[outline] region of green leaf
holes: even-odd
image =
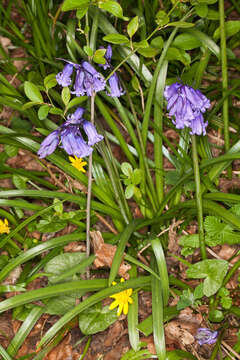
[[[179,241],[179,245],[184,246],[182,247],[198,248],[199,246],[199,235],[197,234],[192,234],[190,235],[184,235],[180,237]]]
[[[182,28],[190,28],[195,26],[195,24],[186,22],[176,21],[178,22],[174,22],[168,23],[168,26],[172,26]]]
[[[168,52],[167,50],[166,58],[169,60],[176,60],[180,61],[185,65],[190,65],[191,61],[191,59],[190,55],[183,50],[175,47],[169,47]]]
[[[130,166],[132,165],[126,162],[123,162],[121,165],[121,169],[125,176],[126,175],[127,177],[131,177],[133,170],[132,166]]]
[[[105,64],[106,62],[106,58],[105,60],[104,56],[106,52],[106,49],[99,49],[94,53],[93,60],[93,61],[99,64]]]
[[[90,1],[88,0],[65,0],[64,4],[63,5],[61,10],[64,11],[74,10],[80,8],[87,8],[90,3]]]
[[[68,87],[64,87],[62,90],[61,95],[62,100],[65,106],[67,106],[69,102],[71,97],[70,90]]]
[[[56,198],[55,197],[53,202],[54,206],[54,210],[58,215],[62,215],[63,213],[63,202]]]
[[[56,74],[50,74],[44,78],[44,85],[46,89],[47,90],[48,90],[56,86],[57,85]]]
[[[232,20],[234,21],[229,21],[225,22],[225,28],[226,36],[229,37],[235,35],[236,33],[240,31],[240,20]],[[214,33],[213,38],[216,40],[220,38],[220,27],[216,29]]]
[[[125,190],[125,195],[126,199],[130,199],[134,194],[134,186],[135,185],[131,184],[127,186]]]
[[[203,289],[203,283],[200,283],[194,290],[194,297],[195,299],[199,299],[203,297],[204,296]]]
[[[62,115],[63,114],[63,110],[59,108],[53,107],[54,108],[50,108],[49,113],[57,115]]]
[[[26,189],[27,187],[26,183],[28,180],[28,178],[18,175],[14,174],[12,178],[13,183],[17,189]]]
[[[79,290],[77,294],[72,293],[67,295],[51,298],[47,303],[44,312],[51,315],[63,315],[74,307],[76,303],[76,298],[78,298],[82,296],[85,292],[85,291],[80,292]]]
[[[13,157],[17,155],[18,153],[18,148],[13,145],[11,145],[5,144],[4,147],[4,149],[6,153],[8,156],[9,157]]]
[[[36,230],[42,233],[52,233],[57,232],[63,229],[67,226],[67,221],[65,221],[58,219],[50,217],[48,219],[44,219],[40,220],[38,224],[36,226]]]
[[[114,44],[124,44],[129,43],[129,39],[125,36],[120,34],[116,34],[112,33],[114,34],[110,34],[103,37],[103,40]]]
[[[180,294],[179,300],[177,304],[177,310],[181,310],[189,306],[193,306],[195,300],[194,295],[188,288],[187,290],[183,290],[183,292],[181,296]]]
[[[24,90],[26,95],[30,100],[34,102],[38,102],[43,103],[43,99],[41,94],[37,86],[34,84],[28,81],[25,81],[24,84]]]
[[[78,20],[81,20],[86,14],[88,10],[88,3],[86,6],[79,9],[77,9],[76,16]]]
[[[138,79],[136,75],[134,75],[131,80],[131,84],[133,88],[136,92],[140,92],[139,91],[140,84]]]
[[[198,0],[199,3],[205,3],[210,5],[215,3],[219,0]]]
[[[165,11],[161,10],[160,9],[156,15],[155,22],[156,20],[157,25],[162,26],[166,25],[169,21],[169,18]]]
[[[215,309],[213,311],[212,309],[209,313],[209,319],[210,321],[219,323],[222,322],[223,318],[224,320],[224,315],[222,311]]]
[[[159,52],[159,49],[149,46],[150,47],[144,48],[140,48],[138,49],[138,53],[139,53],[143,56],[147,58],[151,58],[156,56]]]
[[[127,26],[127,31],[130,38],[132,38],[135,33],[137,32],[139,25],[139,20],[138,16],[135,16],[129,23]]]
[[[53,283],[57,280],[58,276],[62,275],[64,272],[68,271],[77,264],[84,260],[86,257],[86,253],[76,252],[74,253],[65,253],[57,256],[52,259],[45,265],[44,270],[47,274],[48,273],[53,275],[49,277],[49,282]],[[69,281],[68,277],[65,281]]]
[[[141,183],[143,177],[143,173],[142,169],[134,169],[133,173],[131,175],[132,184],[137,185]]]
[[[229,266],[228,262],[224,260],[219,260],[212,259],[208,260],[204,260],[195,264],[191,265],[187,270],[187,276],[191,278],[199,278],[197,279],[205,278],[203,285],[203,291],[204,295],[209,296],[207,297],[214,295],[218,291],[222,284],[224,278],[227,272]]]
[[[84,46],[83,49],[86,54],[90,57],[94,56],[93,55],[93,49],[92,51],[91,47],[87,46]]]
[[[137,42],[133,42],[134,49],[135,48],[145,48],[149,47],[149,45],[147,41],[148,40],[144,40]]]
[[[23,111],[28,109],[36,105],[38,105],[42,103],[38,101],[37,102],[35,101],[30,101],[32,102],[28,102],[23,105],[22,108]]]
[[[195,6],[195,10],[198,16],[203,17],[203,18],[207,16],[208,11],[208,7],[207,4],[203,4],[205,3],[201,4]]]
[[[211,20],[215,20],[215,21],[219,20],[219,12],[212,9],[209,9],[207,14],[206,17],[207,19]]]
[[[103,2],[99,3],[98,7],[109,12],[115,16],[121,18],[125,20],[128,20],[128,18],[123,16],[123,11],[121,5],[117,2],[109,0],[107,2]]]
[[[111,310],[109,310],[109,306],[102,307],[101,303],[99,303],[94,306],[82,312],[79,316],[79,327],[81,331],[84,335],[89,335],[94,334],[98,332],[103,331],[106,329],[118,319],[117,313],[117,309]]]
[[[47,105],[44,105],[40,106],[40,107],[38,111],[38,116],[39,120],[44,120],[47,116],[50,109],[51,108]]]
[[[181,49],[186,50],[191,50],[199,47],[203,45],[202,44],[200,40],[199,40],[190,33],[182,33],[175,38],[172,44],[174,46]]]
[[[160,50],[162,50],[164,43],[164,41],[162,37],[160,36],[155,37],[153,40],[152,38],[151,45],[151,46]]]

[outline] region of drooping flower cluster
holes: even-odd
[[[64,87],[72,85],[72,77],[74,69],[76,70],[75,83],[74,81],[72,94],[76,95],[77,97],[86,95],[91,97],[93,94],[103,90],[106,88],[106,82],[103,76],[88,62],[83,60],[81,64],[74,63],[64,59],[60,59],[68,63],[64,67],[63,71],[57,74],[56,77],[58,84]],[[123,90],[120,84],[118,77],[115,72],[109,79],[110,93],[106,94],[112,97],[118,97],[124,94]],[[108,68],[111,68],[112,49],[110,45],[108,45],[105,55],[106,64],[99,65],[105,70]]]
[[[206,134],[206,129],[208,122],[204,122],[203,113],[210,107],[210,103],[209,99],[205,96],[198,90],[196,90],[189,86],[181,84],[177,82],[165,88],[164,95],[167,101],[167,110],[169,111],[169,115],[174,118],[173,122],[177,129],[182,129],[186,127],[191,129],[191,135],[197,135]]]
[[[197,333],[195,337],[200,345],[207,344],[214,344],[217,340],[218,335],[218,331],[213,331],[207,328],[198,328]]]
[[[5,217],[4,221],[0,219],[0,234],[7,233],[7,235],[10,231],[9,224],[8,226],[8,221]]]
[[[42,142],[38,151],[38,157],[43,158],[53,153],[58,145],[61,144],[61,147],[66,151],[68,155],[72,155],[81,158],[88,156],[92,153],[93,149],[92,146],[103,139],[103,136],[97,133],[95,126],[91,122],[87,121],[82,117],[85,110],[79,106],[76,111],[72,114],[67,116],[67,121],[62,125],[47,136]],[[80,126],[83,129],[88,139],[88,142],[85,141],[80,130]]]
[[[117,315],[120,316],[122,312],[126,315],[128,312],[129,305],[127,304],[131,304],[133,303],[133,299],[131,297],[133,291],[130,287],[130,289],[128,289],[110,296],[112,298],[116,300],[114,301],[113,301],[109,307],[110,310],[112,310],[118,306],[118,308]],[[122,283],[125,281],[124,278],[121,278],[120,282]],[[113,285],[116,285],[117,283],[115,281],[111,284]]]

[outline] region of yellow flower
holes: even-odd
[[[10,231],[10,229],[8,225],[8,220],[6,219],[5,218],[3,222],[0,218],[0,234],[7,233],[7,235]]]
[[[132,304],[133,303],[133,299],[131,297],[133,291],[131,287],[130,289],[125,290],[116,294],[110,296],[110,297],[115,299],[116,300],[112,302],[109,308],[111,310],[117,307],[118,305],[118,308],[117,315],[120,316],[122,312],[122,310],[125,315],[128,313],[128,303]],[[125,281],[122,277],[120,281],[121,283]],[[112,285],[116,285],[116,284],[115,280],[112,284]]]
[[[69,155],[69,159],[74,167],[80,171],[84,173],[87,171],[84,168],[84,166],[88,163],[85,161],[81,161],[84,159],[80,158],[76,157],[78,156],[74,156],[74,158],[70,156]]]

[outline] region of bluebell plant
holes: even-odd
[[[90,155],[93,150],[92,146],[103,139],[103,136],[97,133],[95,126],[91,123],[83,118],[84,109],[79,106],[74,113],[67,116],[67,121],[47,136],[40,145],[40,149],[38,150],[38,154],[40,158],[44,158],[54,152],[59,144],[66,151],[68,155],[73,155],[82,158]],[[81,127],[88,139],[88,142],[85,141],[80,130]]]
[[[209,344],[214,344],[217,340],[218,335],[218,331],[214,331],[207,328],[198,328],[197,333],[195,337],[198,342],[200,345]]]
[[[182,129],[186,127],[191,129],[191,135],[206,135],[206,129],[208,122],[204,122],[203,113],[210,107],[210,103],[209,99],[199,91],[187,85],[185,85],[177,82],[169,86],[166,86],[164,93],[164,97],[166,98],[167,102],[167,109],[171,117],[174,117],[173,122],[177,129]]]

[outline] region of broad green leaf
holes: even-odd
[[[91,47],[87,46],[84,46],[83,49],[86,54],[91,57],[93,56],[93,49],[92,51]]]
[[[190,266],[187,270],[187,276],[191,278],[196,278],[198,279],[205,278],[203,285],[203,291],[204,295],[208,296],[208,297],[213,295],[218,291],[222,284],[224,278],[227,272],[229,266],[228,262],[224,260],[219,260],[211,259],[209,260],[204,260]]]
[[[86,257],[86,253],[76,252],[74,253],[65,253],[57,256],[52,259],[45,265],[44,270],[47,274],[48,273],[53,275],[49,277],[49,281],[53,283],[56,281],[57,277],[61,275],[65,272],[68,271],[77,264],[84,260]],[[66,280],[64,281],[68,280],[70,279],[64,279]]]
[[[22,108],[23,111],[28,109],[36,105],[38,105],[42,103],[38,101],[30,101],[32,102],[28,102],[23,105]]]
[[[209,9],[207,14],[206,17],[207,19],[211,20],[215,20],[215,21],[219,20],[219,12],[212,9]]]
[[[141,183],[143,176],[143,170],[141,169],[134,169],[134,170],[131,176],[132,183],[135,185],[137,185]]]
[[[121,165],[121,169],[124,175],[127,175],[125,176],[130,177],[133,171],[133,169],[131,165],[132,164],[126,163],[128,162],[123,162]]]
[[[156,56],[159,52],[159,49],[158,49],[150,46],[146,48],[142,48],[138,49],[138,53],[139,53],[143,56],[147,58],[151,58]]]
[[[224,319],[224,315],[222,311],[220,310],[214,309],[209,312],[209,319],[211,322],[215,322],[220,323]]]
[[[63,110],[59,108],[53,107],[54,108],[50,108],[49,113],[57,115],[59,115],[63,114]]]
[[[182,33],[175,38],[172,44],[174,46],[181,49],[186,50],[191,50],[199,47],[203,45],[202,44],[200,40],[199,40],[195,37],[190,34],[192,33]]]
[[[195,10],[198,16],[203,17],[203,18],[207,16],[208,11],[208,7],[207,4],[202,3],[204,4],[195,5]]]
[[[88,0],[65,0],[64,4],[63,5],[61,10],[64,11],[74,10],[80,8],[87,8],[90,3],[90,1]]]
[[[26,95],[30,100],[34,102],[38,102],[43,103],[43,99],[41,94],[37,86],[34,84],[28,81],[25,81],[24,84],[24,90]]]
[[[220,50],[217,44],[208,36],[204,33],[200,31],[195,29],[191,29],[190,31],[189,29],[189,33],[201,41],[203,45],[207,47],[213,53],[218,57],[220,56]]]
[[[109,12],[115,16],[121,18],[125,20],[127,20],[129,19],[123,16],[123,11],[121,5],[117,2],[109,0],[106,2],[100,2],[98,6],[100,8]]]
[[[240,20],[231,20],[233,21],[229,21],[225,22],[225,28],[226,36],[229,37],[234,35],[238,32],[240,31]],[[220,28],[217,28],[214,33],[213,38],[216,40],[220,38]]]
[[[14,174],[12,178],[13,183],[17,189],[26,189],[27,187],[26,183],[28,180],[26,177],[15,174]]]
[[[191,61],[191,59],[190,55],[183,50],[175,47],[169,47],[168,52],[167,50],[166,58],[169,60],[176,60],[180,61],[185,65],[190,65]]]
[[[126,199],[130,199],[134,194],[134,186],[135,185],[131,184],[127,186],[125,191],[125,195]]]
[[[45,104],[45,105],[40,106],[39,110],[38,111],[38,116],[39,120],[44,120],[47,116],[50,109],[50,107],[49,106]]]
[[[79,327],[81,331],[84,335],[89,335],[94,334],[98,332],[103,331],[106,329],[118,319],[117,313],[117,309],[111,310],[109,310],[109,306],[102,307],[101,303],[97,304],[91,308],[84,311],[79,315]]]
[[[156,20],[157,25],[162,26],[166,25],[169,21],[169,18],[165,11],[161,10],[160,9],[156,15],[155,22]]]
[[[130,38],[132,38],[135,33],[137,32],[139,25],[139,20],[138,16],[135,16],[129,23],[127,27],[127,31]]]
[[[129,39],[125,36],[120,34],[116,34],[112,33],[114,34],[110,34],[103,37],[103,40],[114,44],[122,44],[126,43],[125,44],[129,42]]]
[[[44,312],[51,315],[63,315],[74,307],[76,303],[76,299],[82,296],[85,292],[86,291],[78,291],[78,292],[65,295],[57,297],[54,297],[48,300],[47,304],[46,304]]]
[[[144,40],[137,42],[133,42],[134,49],[135,48],[145,48],[149,47],[149,45],[147,41],[148,40]]]
[[[136,75],[134,75],[131,80],[131,84],[133,88],[136,92],[140,92],[139,91],[140,84],[138,79]]]
[[[52,233],[57,232],[63,229],[67,226],[67,221],[64,221],[61,219],[49,217],[48,219],[44,219],[40,220],[36,227],[36,230],[42,233]]]
[[[105,64],[106,62],[106,58],[105,60],[104,56],[106,52],[106,49],[100,49],[96,50],[93,57],[93,61],[99,64]]]
[[[18,148],[13,145],[11,145],[5,144],[4,147],[4,149],[6,153],[8,156],[9,157],[13,157],[17,155],[18,153]]]
[[[71,97],[70,90],[68,87],[64,87],[62,90],[61,95],[62,100],[65,106],[67,106],[69,102]]]
[[[210,5],[215,3],[219,0],[198,0],[199,3],[205,3]]]
[[[195,24],[186,22],[176,21],[178,22],[174,22],[168,23],[168,26],[172,26],[182,28],[190,28],[195,26]]]
[[[181,296],[180,294],[179,300],[177,304],[177,310],[181,310],[189,306],[193,306],[195,300],[194,295],[188,288],[187,290],[183,290],[183,292]]]
[[[46,89],[47,90],[48,90],[56,86],[57,85],[56,74],[50,74],[44,78],[44,85]]]
[[[77,9],[76,16],[78,20],[81,20],[86,14],[88,10],[88,4],[86,4],[86,6],[79,9]]]
[[[164,43],[164,41],[162,37],[160,36],[155,37],[153,40],[152,38],[151,45],[151,46],[160,50],[162,50]]]

